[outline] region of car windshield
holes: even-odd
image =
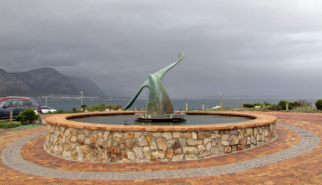
[[[8,102],[10,101],[8,100],[2,100],[0,103],[0,107],[1,107]]]

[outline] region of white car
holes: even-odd
[[[53,112],[55,112],[58,111],[47,106],[41,106],[41,112],[44,113]]]

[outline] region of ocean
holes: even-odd
[[[171,99],[175,111],[180,109],[185,110],[186,108],[186,103],[188,103],[189,110],[198,109],[202,109],[202,103],[204,103],[206,109],[211,108],[216,106],[220,106],[220,99]],[[227,99],[223,98],[222,101],[224,107],[241,107],[241,102],[246,103],[261,103],[265,102],[265,101],[269,103],[276,104],[281,100],[286,100],[292,102],[300,100],[300,98],[258,98],[254,99],[248,98],[235,98]],[[61,109],[65,111],[70,111],[74,108],[80,109],[81,104],[81,100],[47,100],[47,106],[57,110]],[[88,106],[94,104],[98,104],[102,103],[109,104],[120,104],[124,108],[130,100],[90,100],[84,99],[82,103]],[[136,100],[130,109],[133,111],[134,107],[143,108],[146,104],[146,100]],[[301,98],[309,102],[313,102],[313,107],[318,98]],[[42,106],[46,105],[46,100],[39,101],[38,99],[38,103]]]

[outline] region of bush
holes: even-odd
[[[64,111],[60,109],[59,109],[55,112],[58,113],[64,113]]]
[[[318,100],[317,100],[315,104],[317,109],[320,110],[322,110],[322,99]]]
[[[31,124],[34,121],[38,119],[39,116],[35,114],[34,110],[32,108],[28,108],[19,115],[17,116],[15,120],[17,121],[21,121],[19,122],[23,125]]]
[[[278,104],[277,106],[279,106],[283,109],[281,110],[286,110],[286,105],[287,101],[289,105],[289,110],[293,109],[294,106],[292,102],[288,102],[289,101],[283,100],[281,100]]]
[[[87,106],[88,105],[84,104],[82,106],[81,104],[81,108],[83,109],[84,112],[85,110]]]
[[[253,104],[248,103],[244,103],[243,106],[249,108],[254,108],[255,105]]]
[[[0,122],[0,127],[10,128],[14,128],[20,126],[20,124],[19,123],[7,122]]]
[[[122,106],[120,105],[113,105],[113,110],[117,110],[122,108]]]

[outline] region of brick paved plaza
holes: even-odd
[[[301,113],[262,112],[262,114],[274,115],[278,118],[277,132],[278,136],[274,141],[256,148],[226,155],[199,160],[176,162],[165,162],[130,164],[104,164],[69,161],[49,154],[43,149],[45,134],[44,136],[45,127],[40,127],[26,130],[5,132],[0,135],[1,140],[0,150],[2,154],[0,164],[0,184],[43,184],[47,183],[64,184],[132,184],[136,183],[143,184],[259,184],[322,184],[322,161],[321,144],[320,140],[322,133],[321,125],[322,123],[322,114]]]

